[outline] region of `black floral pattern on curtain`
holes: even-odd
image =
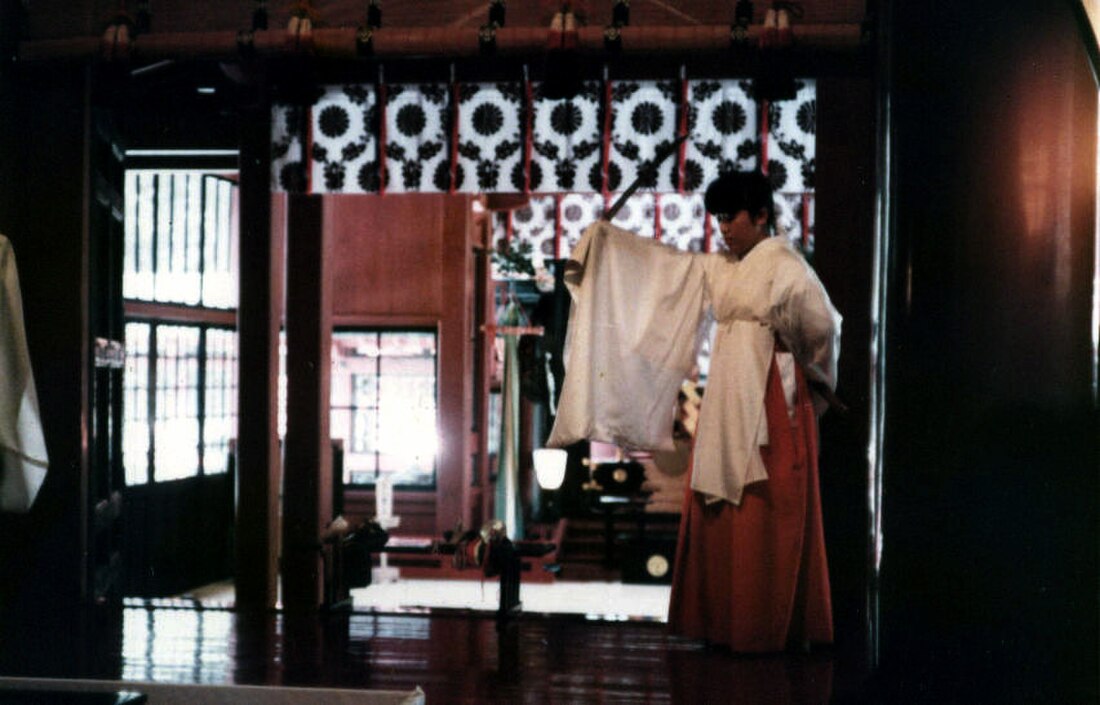
[[[523,84],[516,82],[495,84],[463,84],[460,89],[456,182],[455,190],[462,192],[523,192],[525,187],[523,167]]]
[[[635,193],[622,207],[615,215],[611,222],[618,227],[634,232],[640,236],[648,238],[655,238],[655,215],[656,201],[654,193]]]
[[[798,81],[796,98],[790,101],[769,103],[768,162],[768,174],[777,193],[794,193],[814,190],[815,149],[816,141],[816,83],[812,81]]]
[[[386,134],[384,176],[384,189],[389,192],[444,192],[450,189],[449,131],[449,92],[446,84],[395,84],[386,86]],[[456,168],[456,180],[462,182],[461,168]]]
[[[288,105],[277,105],[272,107],[272,145],[271,156],[272,176],[271,187],[273,191],[282,191],[294,193],[304,193],[307,189],[305,158],[302,142],[302,134],[300,126],[306,112],[304,108]]]
[[[656,153],[673,142],[677,134],[677,124],[679,83],[675,81],[612,81],[612,124],[606,187],[608,191],[622,191],[639,176],[639,167],[654,157]],[[641,190],[668,192],[677,190],[676,159],[670,158],[653,174],[649,174],[640,185]],[[600,173],[598,169],[590,171],[589,185],[595,190],[600,190]]]
[[[561,201],[560,216],[562,235],[562,241],[560,249],[563,257],[568,256],[583,234],[584,229],[601,217],[604,211],[604,199],[602,195],[589,193],[569,193],[562,196]]]
[[[311,182],[314,192],[349,193],[361,193],[378,192],[380,183],[377,136],[378,126],[377,93],[374,86],[364,85],[326,86],[313,109]]]
[[[769,128],[767,142],[768,174],[776,194],[777,222],[786,235],[808,255],[812,255],[814,247],[813,216],[813,195],[815,180],[816,134],[816,81],[806,80],[796,82],[797,92],[794,100],[770,103],[768,107]]]
[[[732,80],[691,80],[688,85],[688,139],[684,169],[684,190],[689,192],[702,191],[722,171],[735,170],[753,170],[758,168],[760,141],[757,103],[750,97],[748,81]]]
[[[664,243],[685,251],[700,252],[704,251],[705,229],[704,222],[705,212],[702,194],[696,193],[686,194],[671,193],[660,195],[658,208],[660,212],[660,240]]]
[[[610,121],[604,123],[605,84],[589,81],[575,99],[551,99],[541,96],[539,83],[530,84],[531,105],[523,82],[459,84],[456,94],[444,83],[386,85],[384,145],[380,144],[382,106],[374,84],[326,86],[312,107],[274,106],[272,116],[272,190],[320,193],[441,192],[452,190],[463,193],[522,192],[541,194],[511,215],[512,246],[530,245],[535,266],[556,255],[566,258],[587,228],[635,177],[640,166],[684,129],[680,121],[680,95],[686,91],[688,140],[682,154],[666,159],[653,179],[631,197],[613,221],[619,226],[687,251],[721,250],[717,223],[703,212],[701,193],[722,170],[766,168],[776,190],[777,220],[783,232],[809,255],[813,252],[816,124],[816,81],[800,79],[795,100],[767,104],[767,115],[751,97],[751,82],[737,79],[691,79],[685,87],[682,81],[611,81]],[[508,217],[498,216],[494,223],[496,241],[508,238]],[[604,184],[604,133],[609,127],[607,180]],[[767,165],[760,165],[761,152],[767,153]]]
[[[592,187],[588,178],[593,168],[600,169],[602,127],[599,121],[600,107],[600,84],[596,82],[585,82],[581,93],[573,99],[550,99],[541,95],[541,84],[534,85],[533,126],[530,190],[534,192],[559,192],[598,191],[600,186]]]

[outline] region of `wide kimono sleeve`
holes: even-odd
[[[772,306],[771,313],[771,324],[804,371],[809,381],[820,383],[832,390],[836,388],[842,319],[814,271],[798,255],[791,255],[783,260],[777,268],[771,291]],[[826,403],[815,394],[814,403],[819,413],[825,410]]]
[[[29,510],[45,478],[48,460],[41,424],[35,387],[24,330],[22,303],[14,254],[8,240],[0,235],[0,510],[22,512]]]
[[[673,450],[672,433],[676,393],[695,361],[704,307],[704,281],[702,269],[695,257],[600,221],[589,227],[573,252],[565,280],[573,300],[568,326],[565,355],[566,373],[556,419],[547,445],[559,447],[584,439],[603,441],[634,449]]]

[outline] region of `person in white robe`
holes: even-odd
[[[672,432],[677,392],[694,365],[710,312],[717,322],[706,389],[695,442],[691,487],[713,499],[738,503],[745,485],[767,478],[757,449],[769,441],[763,412],[764,386],[777,339],[783,343],[778,360],[788,398],[793,398],[793,366],[799,363],[810,381],[835,390],[841,319],[811,267],[784,237],[763,238],[741,261],[735,253],[689,254],[599,221],[588,228],[572,253],[566,282],[573,299],[566,340],[566,375],[557,416],[547,445],[560,448],[580,440],[599,440],[638,450],[673,450]],[[825,410],[824,399],[814,398],[819,411]]]
[[[821,394],[808,392],[815,386],[830,398],[836,385],[841,319],[812,268],[784,237],[769,237],[774,218],[771,188],[763,174],[726,173],[707,189],[706,206],[718,219],[726,252],[710,254],[684,253],[600,221],[587,229],[573,253],[566,281],[574,300],[567,333],[566,374],[558,414],[547,445],[561,447],[583,439],[611,442],[629,449],[672,451],[676,394],[694,364],[704,324],[713,316],[716,328],[692,457],[690,488],[685,494],[673,581],[670,626],[678,633],[728,645],[736,651],[783,650],[789,643],[832,642],[832,621],[817,475],[816,415],[826,407]]]

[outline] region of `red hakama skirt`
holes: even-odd
[[[729,646],[734,652],[772,652],[807,643],[832,643],[833,635],[831,600],[819,491],[816,418],[803,373],[796,367],[797,393],[793,420],[788,413],[778,369],[773,357],[768,379],[765,404],[770,444],[760,449],[769,480],[746,486],[740,506],[725,501],[706,504],[702,495],[687,488],[681,517],[669,613],[670,628],[676,634]]]

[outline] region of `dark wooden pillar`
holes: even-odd
[[[286,341],[287,345],[287,424],[284,461],[282,570],[283,604],[287,610],[317,609],[322,601],[322,561],[320,551],[320,537],[323,526],[332,519],[332,453],[329,433],[331,360],[332,290],[329,238],[324,227],[325,204],[321,196],[289,196],[288,209]]]
[[[87,490],[90,370],[87,225],[90,71],[10,70],[4,66],[0,75],[0,135],[0,182],[7,193],[0,200],[0,231],[10,239],[18,266],[27,340],[50,462],[47,477],[29,514],[0,514],[0,633],[23,635],[16,652],[6,644],[19,663],[75,663],[80,657],[80,644],[90,627],[81,608],[91,593],[87,578]],[[71,638],[56,639],[61,632]]]
[[[264,99],[242,109],[240,153],[240,291],[238,309],[239,353],[238,443],[237,448],[238,495],[236,521],[236,605],[242,608],[274,608],[277,592],[278,501],[280,462],[277,430],[279,334],[282,312],[281,280],[283,235],[272,233],[270,178],[270,107]]]
[[[1092,305],[1096,236],[1097,93],[1070,3],[1029,0],[986,0],[965,4],[933,0],[921,3],[893,3],[892,153],[893,228],[887,239],[884,512],[882,567],[882,650],[887,702],[907,701],[916,691],[935,701],[928,688],[965,702],[1092,702],[1097,700],[1097,438],[1097,412],[1090,384],[1094,367]]]
[[[846,653],[863,653],[869,631],[868,590],[872,581],[868,572],[869,476],[867,458],[869,402],[869,320],[873,243],[875,123],[873,83],[868,75],[818,78],[816,180],[816,246],[813,264],[843,318],[838,392],[850,409],[845,415],[830,410],[821,420],[821,490],[838,647]]]
[[[462,195],[443,199],[441,266],[441,302],[439,340],[439,429],[440,451],[438,457],[436,504],[436,533],[454,526],[456,521],[470,515],[468,489],[471,483],[473,445],[471,440],[473,387],[473,287],[474,265],[473,251],[469,243],[470,199]]]

